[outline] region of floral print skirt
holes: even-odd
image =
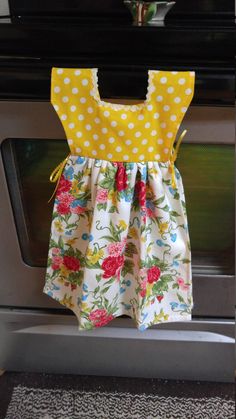
[[[77,317],[79,330],[87,330],[106,325],[119,315],[126,315],[132,318],[136,327],[141,331],[157,323],[190,320],[193,305],[192,296],[191,256],[184,193],[180,173],[175,166],[176,189],[171,186],[171,177],[170,162],[153,161],[136,163],[121,163],[71,155],[67,161],[58,186],[53,209],[46,280],[43,292],[73,311]]]

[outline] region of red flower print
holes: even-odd
[[[140,292],[141,297],[145,297],[146,293],[146,289],[142,289]]]
[[[80,261],[76,258],[72,256],[64,256],[63,258],[63,262],[67,269],[71,270],[72,271],[78,271],[80,267]]]
[[[61,267],[60,266],[63,262],[63,258],[60,256],[53,256],[52,259],[52,265],[51,265],[53,270],[57,270]]]
[[[58,198],[60,204],[64,204],[68,206],[73,202],[74,198],[74,197],[67,192],[62,192]]]
[[[88,319],[92,322],[95,327],[99,327],[103,326],[112,320],[115,317],[111,314],[108,314],[106,310],[104,309],[96,309],[90,313]]]
[[[55,247],[54,247],[50,250],[52,250],[52,255],[59,255],[60,253],[60,249]]]
[[[159,295],[156,297],[159,302],[161,302],[161,300],[162,300],[164,296],[163,295]]]
[[[141,291],[139,292],[141,296],[141,297],[145,297],[146,293],[147,280],[146,278],[140,283],[141,289]],[[145,268],[144,268],[140,270],[141,271],[139,272],[144,271],[143,273],[145,272]]]
[[[160,270],[157,266],[154,266],[149,269],[148,270],[147,277],[147,281],[151,284],[156,281],[160,278],[161,271]]]
[[[117,162],[118,168],[116,174],[115,181],[116,179],[116,187],[119,192],[120,192],[126,189],[127,187],[127,181],[128,179],[125,167],[123,163]]]
[[[135,187],[135,194],[138,198],[140,207],[141,206],[145,206],[146,198],[146,183],[140,180],[136,182]]]
[[[71,181],[70,181],[66,179],[65,178],[63,174],[60,179],[59,184],[57,190],[56,196],[57,196],[64,192],[68,192],[70,190],[71,186]]]
[[[103,261],[102,266],[101,266],[104,271],[103,278],[110,278],[111,276],[118,275],[122,266],[124,262],[124,256],[115,256],[117,257],[111,256],[109,256]]]
[[[71,212],[70,209],[71,208],[67,205],[63,203],[59,203],[57,206],[57,210],[59,214],[63,215],[68,214]]]
[[[184,283],[184,279],[179,277],[178,279],[177,277],[177,282],[179,285],[183,285]]]
[[[154,212],[149,208],[146,208],[146,212],[147,216],[151,218],[155,216]]]
[[[76,214],[81,214],[86,211],[86,208],[85,207],[75,206],[77,207],[72,208],[74,207],[71,208],[71,213]]]
[[[104,189],[100,189],[97,191],[96,200],[99,203],[106,203],[108,198],[108,190]]]
[[[122,252],[126,243],[125,241],[121,241],[123,242],[110,243],[108,246],[108,253],[113,256],[119,256]]]

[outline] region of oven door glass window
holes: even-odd
[[[227,274],[233,274],[234,270],[234,149],[232,145],[182,144],[176,164],[180,171],[183,179],[186,198],[192,252],[193,274],[197,273],[222,275]],[[68,153],[68,147],[66,141],[62,140],[18,139],[6,139],[2,145],[2,150],[6,176],[22,255],[25,263],[34,267],[46,267],[53,199],[49,205],[48,200],[52,193],[55,185],[49,182],[50,173],[65,157]]]

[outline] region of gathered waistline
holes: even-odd
[[[175,148],[173,147],[169,160],[165,161],[153,160],[154,161],[126,162],[122,161],[122,162],[108,160],[102,159],[98,159],[91,157],[84,157],[80,155],[69,153],[65,159],[54,169],[50,176],[50,182],[54,183],[57,182],[53,193],[51,197],[48,202],[50,202],[55,194],[59,184],[60,178],[66,165],[69,158],[74,156],[78,159],[80,157],[86,159],[91,159],[94,161],[102,161],[112,163],[117,165],[118,167],[122,165],[123,166],[126,164],[137,164],[135,165],[151,163],[164,164],[169,164],[172,179],[171,183],[173,189],[176,189],[176,185],[175,172],[174,163],[177,157],[178,152],[180,144],[187,131],[188,130],[184,130],[180,136],[178,140]]]

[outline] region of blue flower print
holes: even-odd
[[[88,240],[91,242],[93,239],[93,235],[91,233],[88,237]]]
[[[89,239],[88,238],[88,234],[87,233],[83,233],[82,235],[82,239],[85,240]]]
[[[88,294],[82,296],[82,301],[84,301],[88,298]]]
[[[132,193],[124,193],[124,196],[125,202],[131,202],[133,196]]]
[[[142,168],[141,173],[141,179],[142,181],[146,181],[147,175],[147,168],[145,164]]]
[[[175,168],[175,175],[178,180],[180,179],[180,175],[179,171]]]
[[[127,169],[132,170],[134,167],[134,163],[128,162],[130,163],[126,163],[126,167]]]
[[[149,313],[143,313],[142,316],[143,317],[142,321],[143,321],[147,318],[148,314]]]
[[[156,244],[161,247],[165,245],[164,244],[162,240],[156,240]]]
[[[176,189],[174,189],[171,187],[168,188],[170,193],[174,196],[176,192]]]
[[[155,210],[155,206],[153,202],[150,200],[146,200],[146,207],[151,209],[153,212]]]
[[[146,330],[147,326],[146,325],[142,325],[139,327],[139,331],[141,331],[141,332]]]
[[[177,266],[179,266],[179,262],[175,260],[172,265],[173,266],[179,267]]]
[[[175,242],[177,238],[177,234],[175,232],[174,234],[170,234],[171,240],[173,242]]]
[[[72,234],[72,230],[68,230],[64,233],[67,235],[71,235]]]
[[[87,206],[86,205],[86,201],[85,200],[81,200],[77,199],[75,200],[71,203],[71,207],[74,208],[78,206],[83,207]]]
[[[53,286],[53,290],[56,290],[54,291],[60,290],[60,287],[59,287],[54,284],[52,284]]]
[[[170,302],[171,308],[173,310],[178,307],[179,304],[176,302]]]
[[[188,307],[188,305],[184,303],[180,304],[179,308],[182,310],[186,310]]]
[[[132,306],[129,304],[124,304],[124,306],[126,310],[130,310]]]
[[[64,174],[65,178],[71,180],[73,177],[74,171],[73,167],[69,167],[69,168],[65,170]]]
[[[83,288],[82,286],[83,291],[87,292],[88,290],[88,286],[85,284],[83,284]]]
[[[120,291],[121,294],[125,292],[125,288],[122,288],[121,286]]]
[[[76,161],[77,164],[82,164],[85,160],[85,158],[80,156],[79,156]]]
[[[131,281],[129,280],[128,281],[127,279],[126,284],[128,287],[131,285]]]

